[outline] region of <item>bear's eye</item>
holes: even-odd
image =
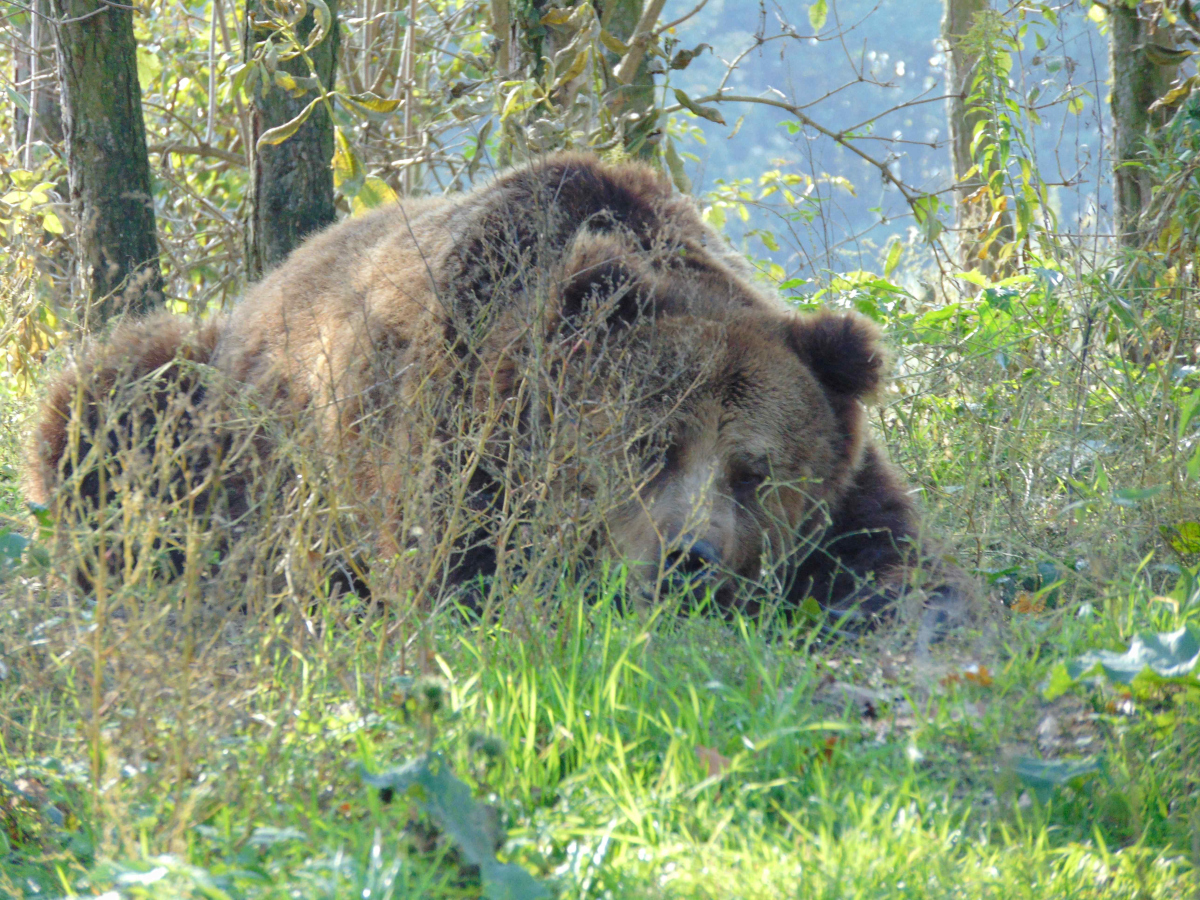
[[[755,461],[735,466],[731,473],[730,484],[736,498],[740,500],[752,499],[768,477],[768,466],[766,461]]]

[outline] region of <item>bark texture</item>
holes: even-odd
[[[110,5],[100,0],[51,0],[58,23],[58,57],[63,106],[63,126],[68,157],[70,198],[76,218],[75,231],[79,277],[88,312],[102,321],[121,312],[143,312],[161,303],[163,296],[148,157],[136,63],[132,8]]]
[[[659,130],[655,106],[655,82],[646,57],[642,55],[628,84],[616,82],[608,87],[617,93],[614,108],[616,115],[634,112],[637,117],[626,129],[624,135],[624,148],[635,157],[647,159],[655,154],[654,141]],[[622,41],[628,43],[636,34],[638,25],[645,12],[643,0],[611,0],[604,4],[602,18],[608,31]],[[614,52],[609,58],[611,65],[617,66],[619,59]]]
[[[249,224],[246,239],[247,275],[254,281],[282,262],[305,237],[335,221],[334,189],[331,165],[334,149],[334,127],[325,104],[319,102],[296,132],[280,144],[266,145],[252,152]],[[295,119],[314,98],[314,88],[297,97],[272,82],[264,93],[260,81],[253,90],[252,135],[255,145],[262,134]],[[301,56],[279,63],[278,68],[301,80],[316,74],[326,90],[333,90],[339,46],[336,0],[326,0],[332,21],[324,39],[306,54],[316,73]],[[247,0],[244,54],[247,61],[252,60],[257,43],[273,32],[255,0]],[[312,7],[296,28],[298,39],[306,43],[315,25]]]
[[[947,116],[953,177],[958,187],[956,193],[956,206],[960,227],[964,216],[962,199],[980,186],[980,179],[976,177],[969,181],[963,179],[973,164],[970,151],[974,125],[981,114],[968,114],[967,100],[970,95],[979,54],[968,51],[962,44],[962,39],[979,13],[990,9],[990,0],[947,0],[942,26],[942,37],[947,47],[948,59],[947,81],[950,98],[947,102]]]
[[[966,268],[983,270],[990,275],[996,270],[993,259],[979,259],[980,245],[991,211],[989,202],[974,198],[985,181],[979,174],[966,177],[974,165],[971,150],[976,125],[987,113],[981,110],[971,111],[969,102],[977,72],[980,54],[963,40],[980,15],[991,10],[990,0],[946,0],[945,13],[942,23],[942,37],[947,49],[947,82],[948,86],[947,117],[954,189],[956,225],[959,238],[959,253]]]
[[[1159,66],[1152,63],[1143,48],[1147,42],[1170,48],[1174,44],[1166,32],[1150,35],[1136,8],[1131,9],[1121,4],[1113,4],[1110,19],[1110,69],[1112,76],[1111,109],[1113,125],[1113,175],[1114,225],[1119,242],[1126,246],[1137,246],[1143,238],[1138,225],[1141,214],[1150,199],[1152,185],[1148,171],[1136,164],[1145,155],[1150,127],[1165,122],[1165,113],[1154,114],[1149,111],[1151,104],[1166,92],[1177,71],[1173,66]]]

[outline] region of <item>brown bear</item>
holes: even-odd
[[[405,590],[430,593],[504,573],[527,573],[555,555],[587,563],[625,561],[633,591],[651,597],[665,584],[709,591],[719,604],[756,610],[773,595],[794,606],[812,596],[823,605],[876,615],[920,576],[943,607],[959,596],[942,569],[920,565],[919,522],[906,489],[867,432],[864,405],[880,391],[887,357],[873,323],[854,313],[797,314],[756,282],[749,267],[661,175],[640,164],[606,165],[590,155],[565,153],[519,167],[464,195],[400,203],[342,223],[308,240],[224,318],[202,325],[166,315],[120,326],[107,343],[86,353],[52,387],[36,430],[29,481],[32,500],[54,506],[60,518],[93,529],[105,515],[112,531],[128,526],[130,497],[163,496],[205,513],[227,544],[248,529],[257,497],[273,522],[310,471],[300,460],[319,456],[329,486],[318,521],[345,521],[369,542],[373,560],[421,560]],[[177,539],[168,555],[178,569],[187,550]],[[323,552],[333,528],[305,545]]]

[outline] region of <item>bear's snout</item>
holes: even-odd
[[[698,587],[711,583],[719,572],[723,562],[721,553],[710,541],[698,538],[685,532],[678,540],[678,547],[667,554],[664,572],[671,587]]]

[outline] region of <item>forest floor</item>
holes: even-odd
[[[1034,595],[920,654],[904,627],[856,640],[822,640],[820,629],[674,613],[617,613],[612,603],[569,596],[538,601],[494,627],[469,626],[453,611],[409,632],[387,616],[363,620],[339,604],[223,628],[194,640],[147,640],[162,617],[144,608],[98,629],[95,606],[46,589],[22,562],[8,568],[0,630],[0,892],[10,896],[199,897],[922,897],[1182,897],[1200,894],[1200,824],[1197,710],[1170,684],[1136,694],[1090,683],[1071,686],[1051,701],[1045,689],[1066,662],[1096,646],[1120,650],[1137,622],[1162,632],[1183,626],[1178,608],[1114,577],[1106,593],[1086,605],[1047,610]],[[99,684],[90,677],[98,655],[105,659]]]
[[[1069,376],[1071,344],[1037,341],[1016,365],[1010,332],[996,332],[1009,349],[903,379],[877,424],[897,461],[921,489],[932,519],[987,595],[973,623],[922,653],[905,618],[867,637],[830,639],[816,621],[733,621],[669,608],[620,614],[604,596],[514,596],[490,625],[471,625],[452,609],[421,621],[395,603],[368,615],[347,599],[206,618],[186,629],[179,594],[89,596],[70,589],[21,499],[18,446],[30,401],[0,394],[0,896],[139,898],[777,897],[894,898],[1200,897],[1200,648],[1200,507],[1183,451],[1195,428],[1187,415],[1163,419],[1154,370],[1132,371],[1117,358],[1098,371],[1106,390],[1080,391]],[[1138,653],[1107,658],[1106,678],[1079,678],[1085,653],[1130,649]]]

